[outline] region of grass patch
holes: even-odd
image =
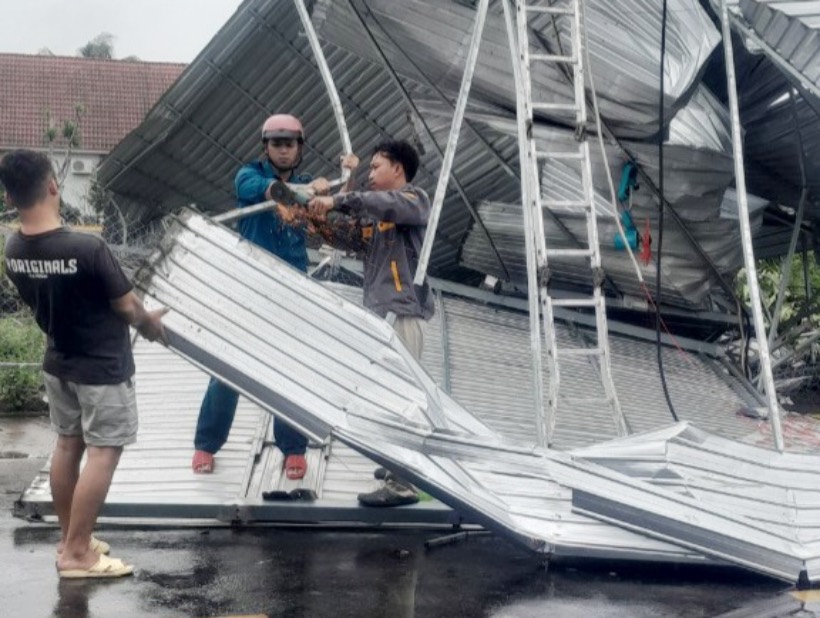
[[[18,313],[0,318],[0,363],[35,363],[35,366],[0,366],[0,410],[11,412],[39,410],[45,409],[46,405],[42,399],[43,385],[40,364],[42,360],[45,346],[45,337],[31,316],[25,313]]]

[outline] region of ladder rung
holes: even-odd
[[[589,208],[591,205],[591,203],[587,201],[569,200],[546,200],[542,201],[542,207],[559,208],[572,207],[585,208]]]
[[[589,258],[594,254],[593,250],[588,248],[589,249],[547,249],[547,257],[556,257],[579,258]]]
[[[551,299],[551,302],[554,307],[580,308],[589,307],[596,307],[599,301],[593,298],[565,298],[563,299]]]
[[[559,7],[547,6],[527,6],[527,10],[533,13],[543,13],[547,14],[568,15],[574,15],[575,13],[572,8]]]
[[[549,62],[556,63],[565,63],[572,64],[576,63],[576,58],[574,55],[566,56],[568,55],[545,54],[536,54],[534,53],[529,56],[531,61]]]
[[[580,152],[560,152],[540,151],[536,151],[536,157],[540,159],[545,159],[549,158],[558,159],[575,159],[579,160],[583,158],[583,154],[579,151]]]
[[[589,348],[570,348],[566,349],[558,347],[556,355],[560,358],[566,356],[599,356],[603,354],[603,352],[599,347]]]
[[[577,112],[578,106],[574,103],[557,103],[537,102],[533,102],[531,106],[533,110],[546,111],[568,111]]]
[[[560,399],[561,404],[578,405],[602,404],[609,405],[613,404],[613,399],[609,397],[597,397],[582,398],[569,397],[565,398]]]

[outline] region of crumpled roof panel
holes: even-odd
[[[294,7],[290,0],[247,0],[148,115],[145,121],[112,152],[99,171],[100,181],[112,191],[134,234],[157,215],[190,203],[207,212],[226,210],[234,205],[233,177],[241,162],[260,156],[258,128],[267,114],[287,110],[302,116],[309,136],[301,170],[335,178],[341,146],[330,104]],[[720,273],[732,274],[739,264],[737,243],[722,247],[714,230],[730,233],[717,216],[732,173],[725,108],[698,82],[717,43],[717,32],[698,0],[675,0],[670,11],[666,105],[670,139],[667,159],[666,194]],[[475,283],[483,273],[509,274],[516,265],[501,265],[474,213],[481,202],[516,203],[520,198],[516,133],[496,131],[492,121],[509,122],[514,106],[508,46],[500,6],[492,4],[469,109],[470,126],[463,128],[453,170],[463,194],[450,182],[430,263],[431,275]],[[381,0],[355,4],[443,150],[475,11],[464,3],[416,0],[398,5]],[[375,143],[387,137],[411,140],[422,147],[422,165],[415,182],[433,195],[441,159],[424,127],[414,116],[347,3],[318,0],[312,4],[313,17],[344,108],[355,151],[366,158]],[[630,0],[626,3],[590,2],[587,6],[593,67],[604,117],[619,137],[638,136],[623,143],[654,178],[657,162],[651,135],[656,131],[657,55],[652,45],[660,24],[657,4],[646,0]],[[778,156],[794,141],[774,140],[750,122],[747,127],[751,190],[773,200],[794,197],[794,165]],[[675,305],[701,306],[715,289],[716,276],[700,257],[685,265],[676,259],[698,255],[691,242],[683,239],[676,249],[677,225],[668,219],[669,280],[665,293]],[[543,98],[569,96],[566,81],[547,72],[535,79]],[[636,194],[635,207],[641,221],[648,217],[657,238],[655,204],[646,191]],[[462,260],[471,230],[488,255]],[[555,29],[544,21],[541,33],[544,46],[554,45]],[[800,113],[808,136],[819,126],[810,115]],[[539,117],[539,129],[560,124],[562,118]],[[621,270],[626,277],[629,269],[612,264],[613,280]],[[637,285],[634,279],[621,285],[627,293]],[[556,241],[571,241],[563,230]]]
[[[795,207],[802,187],[798,133],[803,145],[807,180],[813,196],[808,202],[808,217],[820,224],[820,210],[817,199],[820,174],[820,45],[820,3],[816,0],[785,1],[781,0],[732,0],[730,9],[732,25],[745,45],[735,47],[742,122],[744,126],[748,183],[751,190],[774,201]]]
[[[318,439],[331,435],[358,452],[393,470],[476,522],[538,552],[552,553],[557,548],[618,552],[608,542],[609,534],[595,539],[585,535],[582,519],[566,526],[553,508],[568,497],[563,488],[571,489],[574,509],[605,521],[616,522],[655,540],[695,551],[793,581],[810,563],[820,561],[820,545],[813,534],[797,539],[787,515],[764,513],[778,524],[772,531],[737,506],[749,498],[741,491],[709,491],[709,475],[693,468],[699,496],[667,486],[663,479],[635,477],[588,460],[588,455],[562,452],[504,438],[439,387],[410,354],[384,320],[338,296],[270,254],[219,225],[186,210],[169,229],[161,247],[137,277],[137,284],[151,300],[172,308],[166,318],[169,347],[233,387],[264,408]],[[749,469],[779,457],[785,485],[801,491],[816,485],[817,456],[789,456],[724,440],[712,449],[709,435],[702,434],[685,446],[697,457],[750,462]],[[664,451],[686,424],[660,430],[661,437],[649,440]],[[581,406],[563,419],[565,425],[583,428],[590,415]],[[594,453],[631,442],[646,448],[645,436],[636,435],[592,448]],[[777,476],[769,474],[751,479],[764,492]],[[636,548],[662,557],[666,550],[641,542]],[[500,482],[503,477],[521,490],[514,497]],[[749,470],[724,467],[725,475],[745,475]],[[569,388],[582,389],[586,383],[567,379]],[[629,535],[612,534],[614,542],[629,542]],[[693,377],[705,373],[694,365],[687,370]],[[531,495],[532,487],[540,487],[547,496]],[[700,402],[693,399],[686,407],[699,408]],[[564,337],[580,336],[569,330]],[[707,395],[708,383],[699,385]]]
[[[586,2],[586,11],[590,56],[603,115],[618,135],[624,137],[644,137],[656,133],[658,121],[658,50],[660,43],[660,14],[651,0],[623,0],[616,2]],[[397,4],[389,0],[370,0],[362,16],[397,73],[420,81],[419,67],[423,67],[425,76],[454,100],[459,88],[475,13],[474,9],[458,2],[441,3],[428,0],[414,0]],[[672,0],[669,14],[666,69],[666,117],[670,118],[684,104],[706,61],[719,41],[718,33],[697,0]],[[515,91],[511,68],[510,51],[502,9],[496,5],[491,7],[486,22],[471,93],[476,99],[496,105],[505,110],[515,110]],[[332,43],[363,57],[377,61],[377,53],[362,32],[358,18],[348,3],[319,0],[315,20],[319,34]],[[541,102],[572,103],[572,87],[554,66],[539,63],[537,72],[533,73],[533,99]],[[534,34],[530,41],[541,40],[542,47],[533,51],[569,49],[569,17],[558,17],[554,26],[550,17],[540,16],[529,21]],[[555,113],[551,117],[569,125],[569,118]]]
[[[809,81],[820,88],[820,3],[815,0],[804,1],[786,0],[741,0],[740,7],[742,14],[760,36]]]
[[[688,103],[670,122],[670,136],[665,148],[666,183],[665,194],[667,200],[685,223],[689,231],[722,273],[732,273],[743,264],[737,220],[723,216],[724,197],[733,179],[729,122],[725,108],[705,86],[700,85]],[[689,241],[677,225],[669,224],[664,232],[662,296],[665,303],[694,307],[703,303],[715,285],[714,276],[695,254]],[[591,161],[603,265],[610,279],[611,292],[645,300],[646,292],[636,277],[634,266],[626,253],[615,249],[614,240],[618,234],[604,162],[596,139],[591,146]],[[523,237],[523,218],[514,185],[507,200],[493,201],[489,198],[480,203],[478,210],[501,252],[513,282],[522,287],[526,287],[526,266]],[[586,239],[586,219],[581,207],[553,207],[544,216],[548,245],[557,248],[573,248]],[[576,163],[550,160],[543,164],[541,191],[545,200],[574,200],[580,193],[580,169]],[[462,265],[503,278],[504,274],[495,261],[485,236],[474,227],[464,244],[461,255]],[[634,192],[631,207],[634,221],[642,235],[648,220],[652,237],[658,238],[658,201],[647,187]],[[576,143],[571,130],[540,125],[533,130],[540,150],[569,151]],[[554,277],[566,284],[582,285],[590,279],[589,269],[576,260],[552,258],[549,265]],[[657,145],[632,140],[623,142],[654,182],[658,182]],[[473,114],[483,136],[505,134],[512,143],[516,130],[514,121],[483,114]],[[626,159],[617,149],[608,144],[605,148],[608,168],[617,187]],[[480,153],[471,134],[462,136],[464,153]],[[656,267],[654,261],[640,267],[645,280],[654,282]],[[434,117],[439,109],[425,105],[424,110],[428,117]],[[439,138],[444,139],[446,129],[439,124]],[[756,229],[762,218],[758,214],[752,221]],[[619,211],[629,205],[619,205]]]

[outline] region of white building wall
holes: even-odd
[[[71,153],[68,169],[65,176],[62,188],[62,193],[64,201],[80,210],[83,215],[93,215],[94,211],[89,202],[89,193],[96,169],[102,158],[100,154],[77,151]],[[65,153],[55,153],[53,157],[55,169],[60,170],[65,159]]]

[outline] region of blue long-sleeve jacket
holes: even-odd
[[[241,219],[237,224],[237,229],[243,237],[269,251],[305,273],[307,271],[308,261],[306,243],[306,232],[304,228],[294,228],[283,223],[275,211],[269,211]],[[265,192],[272,180],[277,180],[279,176],[269,160],[252,162],[242,166],[235,177],[235,188],[238,209],[266,201]],[[293,175],[287,182],[297,184],[309,184],[313,179],[309,174]]]

